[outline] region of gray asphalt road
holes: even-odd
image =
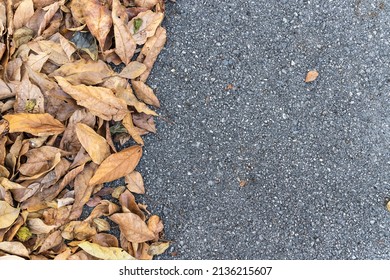
[[[157,120],[158,134],[146,138],[145,154],[139,169],[144,176],[148,193],[140,199],[155,213],[159,214],[165,222],[165,234],[174,244],[160,259],[390,259],[390,214],[384,205],[390,191],[390,2],[373,0],[346,1],[296,0],[189,1],[177,0],[177,4],[168,4],[166,25],[169,40],[148,82],[155,88],[162,105],[160,113],[166,120]],[[304,84],[306,72],[314,68],[321,74],[314,83]],[[242,180],[248,183],[243,187],[239,187]],[[226,91],[229,84],[234,86]]]

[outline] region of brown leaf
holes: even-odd
[[[56,65],[60,66],[64,64],[69,63],[70,61],[67,55],[60,44],[52,41],[46,40],[42,40],[37,42],[41,51],[47,53],[49,56],[49,61],[55,64]],[[40,51],[38,50],[33,50],[39,53]]]
[[[135,258],[133,257],[125,251],[123,249],[114,247],[104,247],[97,244],[88,242],[89,241],[85,241],[77,245],[89,254],[100,259],[107,260],[131,260]]]
[[[154,36],[157,28],[161,23],[163,19],[164,15],[163,13],[156,13],[152,11],[148,10],[140,13],[127,24],[133,37],[137,44],[140,45],[144,44],[148,38]],[[141,22],[141,24],[137,29],[137,22]]]
[[[85,221],[71,221],[71,222],[67,224],[61,234],[64,239],[71,240],[75,239],[78,240],[84,240],[90,238],[95,235],[96,235],[97,232],[95,228],[91,226],[89,222]]]
[[[76,133],[79,140],[81,144],[88,153],[94,163],[99,164],[110,155],[110,148],[106,141],[103,137],[99,135],[90,127],[79,122],[76,126]]]
[[[38,254],[45,252],[61,244],[63,240],[62,235],[61,237],[61,232],[62,231],[58,230],[50,234],[45,240],[41,246],[38,252]]]
[[[70,83],[74,85],[82,84],[89,85],[95,85],[103,82],[107,78],[111,76],[113,72],[106,63],[101,60],[96,61],[80,59],[74,62],[65,64],[55,71],[49,75],[51,77],[60,76],[66,79]]]
[[[14,111],[17,113],[44,113],[44,97],[40,90],[37,86],[32,84],[29,79],[28,75],[24,75],[24,76],[20,84],[16,88],[16,101],[14,105]]]
[[[124,78],[130,79],[134,79],[138,77],[143,73],[146,71],[147,67],[142,63],[136,61],[132,61],[124,68],[122,70],[119,75],[120,76]]]
[[[26,63],[33,71],[40,72],[45,63],[47,62],[50,56],[50,55],[44,52],[40,52],[37,54],[30,54]]]
[[[162,222],[160,218],[156,215],[152,215],[149,219],[147,224],[150,231],[154,233],[154,241],[156,241],[159,239],[159,235],[162,231],[164,227]]]
[[[123,8],[119,1],[120,0],[112,0],[112,16],[114,28],[115,42],[115,50],[116,54],[120,57],[123,63],[128,64],[133,56],[136,48],[136,43],[130,31],[128,26],[125,24],[127,23],[123,16],[121,18],[120,10]]]
[[[98,232],[106,231],[110,231],[110,224],[106,220],[99,218],[95,218],[94,220],[93,218],[93,223],[96,228]]]
[[[143,82],[141,81],[132,80],[132,86],[137,97],[139,99],[147,104],[151,105],[155,107],[160,107],[160,104],[158,99],[153,92],[153,90]]]
[[[139,144],[142,145],[144,145],[144,143],[140,135],[136,129],[135,128],[133,123],[132,118],[130,113],[128,113],[122,121],[122,123],[123,125],[134,140],[135,141]]]
[[[159,0],[135,0],[134,2],[136,6],[141,7],[148,8],[146,9],[151,9],[157,4]]]
[[[134,171],[129,174],[125,176],[126,187],[132,192],[135,193],[140,194],[144,194],[145,192],[143,179],[141,174],[137,171]]]
[[[152,244],[151,244],[148,250],[148,254],[154,256],[154,255],[158,255],[164,253],[169,247],[170,243],[168,242],[156,242]]]
[[[54,225],[46,225],[41,219],[37,218],[27,219],[27,225],[31,233],[36,234],[47,234],[57,227]]]
[[[3,241],[5,242],[0,242],[0,250],[8,253],[13,254],[24,257],[29,258],[29,253],[26,247],[20,242],[11,242]]]
[[[145,65],[147,69],[140,76],[140,81],[145,82],[147,79],[156,60],[159,54],[163,48],[166,42],[166,30],[162,27],[157,27],[156,34],[148,39],[142,48],[141,52],[137,58],[137,61],[141,62]]]
[[[125,89],[123,88],[118,88],[116,92],[116,96],[119,98],[123,99],[127,104],[127,105],[132,106],[140,113],[144,113],[148,115],[157,116],[158,114],[152,110],[144,103],[139,101],[133,93],[133,92],[130,87]]]
[[[20,210],[19,208],[14,208],[4,201],[0,201],[0,229],[6,228],[12,225],[17,218],[19,214]]]
[[[110,234],[104,233],[98,233],[98,234],[92,237],[91,240],[92,243],[95,243],[101,246],[108,247],[117,247],[119,246],[118,241],[116,237]]]
[[[112,181],[120,178],[132,172],[137,165],[142,155],[142,150],[141,146],[136,145],[125,149],[117,153],[111,155],[103,161],[92,178],[89,183],[91,185],[95,185],[103,183]]]
[[[116,97],[111,90],[101,87],[96,87],[83,85],[79,85],[73,86],[62,77],[56,76],[56,80],[63,90],[70,95],[76,100],[78,105],[82,106],[90,110],[91,113],[105,120],[112,120],[119,121],[123,119],[127,112],[127,104],[122,100]]]
[[[129,212],[131,212],[137,215],[143,220],[145,220],[145,214],[141,211],[136,202],[133,194],[127,190],[121,194],[119,198],[120,205],[122,206],[122,211],[126,213]]]
[[[43,17],[40,21],[39,23],[39,27],[37,33],[38,36],[40,36],[46,28],[52,21],[53,18],[59,9],[61,4],[62,5],[63,5],[65,1],[64,0],[60,0],[62,1],[55,2],[52,4],[44,8],[43,7],[44,12],[44,16]]]
[[[306,83],[312,82],[316,80],[319,74],[316,70],[312,70],[308,72],[306,77],[305,80]]]
[[[140,243],[154,239],[154,233],[150,230],[142,219],[138,215],[131,213],[117,213],[110,216],[111,220],[119,225],[121,231],[124,235],[128,241],[133,242]]]
[[[15,96],[15,93],[11,91],[11,90],[7,84],[2,80],[0,78],[0,100]]]
[[[102,5],[99,0],[83,0],[79,2],[82,6],[82,13],[88,28],[90,31],[98,40],[101,50],[104,50],[105,43],[107,36],[111,29],[112,23],[112,19],[111,14],[109,10],[106,6]]]
[[[34,13],[34,9],[33,2],[32,0],[23,0],[20,4],[16,10],[14,14],[14,26],[15,30],[16,30],[22,27],[27,23]]]
[[[50,135],[59,134],[63,132],[65,128],[63,124],[59,121],[55,119],[50,115],[46,113],[42,114],[36,114],[22,113],[18,114],[6,115],[2,117],[9,122],[9,133],[22,132],[26,132],[38,136],[46,136]]]
[[[132,114],[133,120],[134,125],[142,129],[144,129],[150,132],[155,133],[156,131],[155,122],[154,124],[153,116],[150,116],[144,113],[139,113],[141,114]]]
[[[88,217],[85,221],[93,221],[93,219],[98,218],[102,216],[108,216],[113,214],[119,211],[120,209],[120,207],[114,203],[107,200],[101,200],[98,204],[92,211]]]

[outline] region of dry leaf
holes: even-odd
[[[152,244],[151,244],[148,250],[148,254],[154,256],[154,255],[158,255],[164,253],[169,247],[170,243],[168,242],[156,242]]]
[[[110,155],[110,148],[106,141],[103,137],[99,135],[90,127],[79,122],[76,126],[76,133],[79,140],[81,144],[88,153],[94,163],[99,164]]]
[[[123,7],[118,0],[112,0],[112,16],[114,28],[115,40],[116,45],[115,50],[116,54],[119,56],[123,63],[128,64],[133,56],[136,48],[136,43],[132,36],[132,35],[126,23],[124,18],[120,16],[119,10]]]
[[[107,260],[131,260],[135,258],[133,257],[125,251],[123,249],[114,247],[104,247],[97,244],[91,243],[87,241],[85,241],[77,245],[89,254],[100,259]]]
[[[105,220],[100,218],[97,218],[93,219],[93,222],[98,232],[107,231],[111,230],[110,229],[110,224]]]
[[[111,220],[119,225],[121,231],[124,235],[128,241],[133,242],[140,243],[154,239],[154,233],[150,230],[142,219],[138,215],[131,213],[117,213],[110,216]]]
[[[31,0],[23,0],[19,5],[14,14],[14,26],[15,30],[16,30],[26,25],[26,24],[32,16],[34,14],[34,10],[33,1]]]
[[[127,105],[132,106],[140,113],[144,113],[148,115],[157,116],[157,113],[150,109],[145,103],[141,102],[136,98],[131,89],[132,88],[123,89],[125,88],[118,88],[116,92],[116,96],[119,98],[123,99],[127,104]]]
[[[63,78],[59,76],[55,76],[56,79],[63,90],[70,95],[76,100],[78,105],[82,106],[90,110],[91,113],[105,120],[112,120],[118,121],[123,119],[127,112],[127,107],[126,102],[116,97],[112,92],[112,91],[106,88],[81,85],[73,86]]]
[[[128,113],[122,121],[122,125],[123,125],[134,140],[135,141],[139,144],[142,145],[144,145],[144,143],[139,133],[135,128],[133,123],[132,118],[130,113]]]
[[[38,252],[38,254],[45,252],[59,245],[63,242],[63,239],[61,235],[61,231],[57,230],[50,234],[45,240],[41,246]]]
[[[104,233],[98,233],[98,234],[92,237],[91,240],[92,243],[95,243],[101,246],[108,247],[117,247],[119,246],[118,241],[116,237],[110,234]]]
[[[137,145],[125,149],[117,153],[111,155],[103,161],[92,178],[89,183],[91,185],[95,185],[103,183],[112,181],[120,178],[132,172],[137,165],[142,155],[142,148]]]
[[[143,7],[149,9],[153,8],[158,2],[160,0],[135,0],[134,2],[136,6],[141,7]]]
[[[153,92],[153,90],[143,82],[141,81],[132,80],[132,86],[137,97],[139,99],[147,104],[151,105],[155,107],[160,107],[160,104],[158,99]]]
[[[153,215],[149,218],[148,223],[148,228],[154,233],[155,237],[154,236],[154,241],[156,241],[159,239],[159,235],[162,231],[164,227],[162,222],[160,218],[156,215]]]
[[[25,74],[20,84],[16,88],[16,101],[14,105],[14,109],[15,113],[44,113],[44,97],[39,88],[31,83],[28,76]]]
[[[54,225],[46,225],[41,219],[37,218],[27,219],[27,225],[31,233],[36,234],[47,234],[57,227]]]
[[[42,114],[35,114],[22,113],[18,114],[6,115],[2,117],[7,120],[9,124],[9,133],[24,132],[32,134],[36,136],[46,136],[50,135],[59,134],[63,132],[65,128],[63,124],[59,121],[55,119],[49,114],[46,113]]]
[[[19,214],[20,210],[19,208],[14,208],[4,201],[0,201],[0,229],[6,228],[12,225],[17,218]]]
[[[145,192],[143,179],[141,174],[137,171],[134,171],[129,174],[125,176],[126,187],[132,192],[135,193],[140,194],[144,194]]]
[[[124,78],[130,79],[134,79],[138,77],[143,73],[146,71],[147,67],[142,63],[136,61],[132,61],[124,68],[122,70],[119,75],[120,76]]]
[[[151,37],[155,35],[156,30],[161,23],[163,19],[164,15],[163,13],[156,13],[149,10],[140,13],[128,23],[129,28],[132,35],[134,39],[138,45],[142,45],[146,42],[147,38]]]
[[[306,77],[305,80],[306,83],[312,82],[316,80],[319,74],[316,70],[312,70],[308,72]]]
[[[4,242],[0,242],[0,250],[5,252],[23,257],[29,258],[29,253],[26,247],[20,242],[12,242],[2,241]]]

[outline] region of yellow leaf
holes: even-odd
[[[133,257],[125,251],[123,249],[114,247],[104,247],[97,244],[88,242],[89,241],[85,241],[77,245],[81,248],[86,252],[91,255],[97,258],[105,260],[134,260],[135,258]]]
[[[12,225],[14,222],[18,217],[20,210],[19,208],[14,208],[4,201],[0,201],[0,229],[6,228]]]
[[[77,85],[73,86],[62,77],[56,76],[55,78],[62,89],[76,100],[78,105],[82,106],[90,110],[91,113],[105,120],[112,120],[118,121],[122,120],[128,111],[127,109],[127,105],[125,101],[116,97],[110,89],[105,88],[101,87],[97,87],[82,85]]]
[[[88,153],[94,163],[99,164],[110,155],[110,148],[107,142],[103,137],[99,135],[90,127],[79,122],[76,126],[76,133],[79,140],[81,144]]]
[[[148,227],[144,221],[137,215],[133,213],[115,213],[109,217],[112,221],[118,224],[122,233],[128,241],[133,242],[140,243],[154,239],[154,234]]]
[[[24,257],[29,257],[29,253],[25,246],[20,242],[14,241],[15,242],[11,242],[3,241],[5,242],[0,242],[0,250],[1,250],[8,253]]]
[[[9,123],[9,133],[24,132],[32,134],[36,136],[45,136],[59,134],[63,132],[65,128],[63,124],[59,121],[55,119],[49,114],[46,113],[42,114],[37,114],[22,113],[18,114],[11,114],[3,116]]]
[[[136,145],[125,149],[117,153],[111,155],[103,161],[99,167],[94,175],[89,182],[89,185],[95,185],[103,183],[112,181],[120,178],[132,172],[137,165],[142,155],[142,150],[141,146]]]
[[[312,70],[308,72],[306,77],[305,80],[306,83],[312,82],[316,80],[319,74],[316,70]]]

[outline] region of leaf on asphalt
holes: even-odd
[[[133,213],[116,213],[109,217],[112,221],[119,225],[120,230],[124,235],[127,240],[131,242],[141,243],[147,241],[154,240],[154,234],[148,227],[142,219],[137,215]]]
[[[104,247],[97,244],[88,242],[89,241],[85,241],[77,245],[81,248],[86,252],[91,255],[98,258],[98,259],[107,260],[131,260],[135,258],[133,257],[125,251],[123,249],[114,247]]]
[[[4,201],[0,201],[0,229],[6,228],[12,225],[18,217],[20,210],[19,208],[15,208],[10,205],[6,202]]]
[[[118,88],[115,95],[125,101],[127,105],[132,106],[135,108],[138,113],[144,113],[148,115],[157,116],[157,113],[152,110],[144,103],[139,101],[133,93],[133,92],[130,87],[125,89],[123,88]]]
[[[169,248],[170,244],[169,242],[156,242],[152,244],[151,244],[148,249],[148,254],[153,256],[156,255],[162,254]]]
[[[132,80],[132,86],[134,90],[134,92],[138,99],[139,99],[147,104],[151,105],[155,107],[160,107],[160,104],[158,99],[151,88],[141,81]]]
[[[119,56],[123,63],[128,64],[133,56],[136,48],[136,43],[130,31],[128,26],[126,24],[126,20],[121,15],[120,11],[123,7],[118,0],[112,0],[112,16],[114,28],[115,42],[116,43],[115,48],[115,53]]]
[[[107,231],[109,231],[111,227],[110,228],[110,224],[106,220],[99,218],[95,218],[94,220],[93,218],[93,223],[96,228],[98,232]]]
[[[110,155],[110,148],[106,141],[103,137],[99,135],[90,127],[79,122],[76,126],[76,134],[81,144],[88,153],[94,163],[99,164]]]
[[[136,145],[125,149],[117,153],[111,155],[103,161],[92,178],[89,183],[91,185],[95,185],[103,183],[112,181],[120,178],[132,172],[137,165],[142,155],[142,150],[141,146]]]
[[[156,241],[159,239],[159,235],[162,231],[164,227],[162,222],[160,218],[156,215],[152,215],[149,219],[147,224],[150,231],[154,233],[154,241]]]
[[[147,67],[142,63],[136,61],[132,61],[124,68],[122,70],[119,75],[120,76],[124,78],[130,79],[134,79],[138,77],[146,71]]]
[[[135,193],[140,194],[144,194],[145,192],[143,179],[141,174],[137,171],[134,171],[129,174],[125,176],[126,187],[132,192]]]
[[[319,75],[319,74],[316,70],[312,70],[308,72],[306,76],[305,81],[307,83],[315,81]]]
[[[62,133],[65,128],[63,124],[59,121],[55,119],[49,114],[46,113],[42,114],[36,114],[22,113],[18,114],[9,114],[2,117],[7,120],[9,124],[9,133],[24,132],[32,134],[36,136],[47,136]]]
[[[105,50],[105,42],[108,35],[111,29],[112,25],[112,20],[111,13],[108,8],[104,5],[98,0],[82,0],[80,2],[84,18],[89,30],[97,39],[99,43],[101,50]]]
[[[136,203],[134,195],[131,192],[127,190],[121,194],[119,198],[120,205],[122,206],[122,212],[126,213],[129,212],[133,213],[137,215],[143,220],[145,220],[145,215],[140,209],[137,203]]]
[[[142,45],[146,42],[147,38],[151,37],[155,35],[156,30],[161,23],[163,19],[164,15],[163,13],[156,13],[152,11],[148,10],[140,13],[127,24],[133,37],[135,41],[138,45]],[[139,20],[143,20],[141,26],[137,27],[137,22],[142,22]]]
[[[159,54],[163,48],[166,42],[166,30],[162,27],[157,27],[156,34],[148,39],[142,48],[141,52],[137,58],[137,62],[142,62],[146,67],[146,71],[140,75],[140,81],[146,82],[146,81],[150,74],[152,68]]]
[[[2,242],[0,242],[0,251],[3,251],[10,254],[17,255],[23,257],[29,258],[29,253],[27,249],[21,242],[15,241],[10,242],[4,241]]]
[[[76,100],[78,105],[82,106],[90,110],[91,113],[105,120],[111,120],[119,121],[123,119],[127,112],[127,107],[126,102],[116,97],[111,90],[101,87],[96,87],[83,85],[79,85],[73,86],[62,77],[56,76],[55,78],[62,89]]]

